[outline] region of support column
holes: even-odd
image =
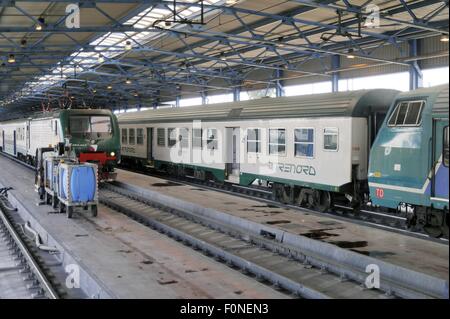
[[[338,92],[339,90],[339,72],[333,72],[332,75],[332,92]],[[338,70],[340,67],[340,56],[338,55],[333,55],[331,61],[331,67],[332,71]]]
[[[235,87],[233,90],[233,101],[235,102],[240,101],[240,96],[241,88],[239,87]]]
[[[153,99],[152,103],[152,107],[153,109],[157,109],[160,101],[160,94],[161,94],[160,90],[157,90],[156,95],[157,96]]]
[[[176,98],[176,102],[175,100],[176,104],[175,106],[178,107],[176,108],[180,107],[180,99],[181,99],[180,95],[177,95]]]
[[[418,88],[423,86],[423,77],[422,72],[418,63],[418,61],[411,61],[410,63],[409,74],[409,88],[410,90],[414,90]],[[419,46],[418,41],[417,39],[413,39],[408,41],[409,45],[409,53],[410,57],[415,57],[419,55]]]
[[[283,70],[279,69],[278,68],[275,72],[276,80],[276,97],[281,97],[285,95],[284,87],[283,85],[283,81],[279,79],[281,78],[285,75],[284,74]]]
[[[206,91],[202,91],[201,94],[202,101],[202,105],[206,105],[207,103],[207,99],[208,95]]]

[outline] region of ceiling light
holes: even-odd
[[[35,27],[36,32],[37,31],[41,31],[42,30],[44,25],[45,25],[45,19],[43,17],[39,17],[41,18],[38,18],[38,22]]]
[[[128,77],[125,82],[127,84],[131,84],[131,81]]]
[[[125,50],[131,50],[132,49],[131,42],[130,41],[126,41],[125,46]]]
[[[111,84],[110,86],[109,84],[107,87],[108,90],[111,90],[112,88]]]
[[[99,55],[98,59],[98,63],[103,63],[105,61],[103,56],[101,55]]]
[[[10,54],[8,58],[8,63],[14,63],[16,62],[14,54]]]
[[[95,89],[93,89],[92,92],[95,93],[98,91]]]
[[[443,42],[449,42],[449,36],[445,34],[444,34],[442,35],[441,36],[440,41]]]
[[[224,56],[224,52],[221,52],[220,54],[220,58],[222,61],[226,61],[226,57]]]
[[[355,57],[355,55],[353,53],[354,50],[353,49],[349,49],[348,51],[347,58],[350,59],[354,59]]]

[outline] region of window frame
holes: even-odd
[[[161,147],[165,147],[166,145],[166,128],[163,128],[159,127],[161,128],[156,128],[156,132],[157,146]],[[160,138],[160,132],[162,132],[162,136]]]
[[[295,127],[293,131],[293,135],[294,151],[294,157],[301,158],[310,159],[314,159],[315,157],[315,139],[316,141],[315,131],[316,131],[314,127]],[[313,141],[311,142],[296,142],[295,135],[295,131],[298,130],[305,130],[303,129],[312,130],[313,132],[312,137],[313,135]],[[313,152],[312,156],[297,155],[296,152],[296,144],[312,144],[313,146]]]
[[[192,149],[203,149],[203,128],[193,128],[192,131]],[[196,137],[195,134],[196,131],[200,131],[200,137]],[[196,145],[194,142],[194,140],[200,140],[200,145]]]
[[[128,145],[128,128],[122,128],[121,135],[122,133],[121,140],[122,144]],[[125,135],[124,133],[125,131]]]
[[[134,128],[129,128],[128,135],[128,145],[136,145],[136,129]],[[133,132],[133,134],[130,133]],[[130,139],[134,138],[133,139],[133,140]],[[131,142],[132,140],[132,144]]]
[[[423,116],[423,111],[426,105],[426,100],[422,99],[418,99],[416,100],[399,100],[388,118],[387,122],[387,126],[391,128],[395,128],[395,127],[399,128],[404,127],[420,127],[422,124]],[[395,121],[395,123],[397,123],[398,116],[400,111],[400,105],[404,103],[408,104],[407,105],[407,108],[405,113],[405,117],[403,121],[403,123],[405,122],[408,115],[409,109],[411,104],[416,103],[421,103],[418,115],[419,118],[420,116],[420,120],[418,123],[416,117],[416,124],[391,124],[390,123],[394,115],[396,116]],[[398,113],[397,111],[398,108]]]
[[[246,151],[248,155],[248,153],[257,154],[262,154],[262,129],[260,128],[254,128],[250,127],[246,129]],[[260,139],[254,140],[249,140],[248,135],[249,137],[248,131],[250,130],[257,130],[258,132],[257,137]],[[249,142],[253,142],[257,144],[258,146],[256,152],[252,151],[249,151],[249,146],[248,148]]]
[[[339,150],[339,128],[337,127],[324,127],[323,130],[323,151],[330,152],[338,152]],[[336,135],[337,137],[336,149],[326,149],[325,146],[325,135]],[[326,128],[327,129],[334,129],[338,132],[335,134],[325,133]]]
[[[178,142],[181,149],[189,149],[190,145],[189,144],[189,132],[190,132],[189,128],[185,127],[182,127],[178,129]],[[186,133],[186,139],[183,138],[182,133],[180,133],[184,130]],[[183,144],[183,143],[187,143],[186,144],[184,147]],[[183,141],[185,140],[185,142]]]
[[[136,128],[136,145],[144,145],[145,136],[144,135],[144,129],[142,128]],[[139,138],[140,136],[142,140],[140,144],[139,142]],[[139,132],[141,132],[141,135],[139,135]]]
[[[218,133],[218,129],[216,128],[207,128],[206,141],[206,145],[208,150],[214,151],[218,149],[219,147]],[[210,130],[215,130],[216,132],[215,136],[214,134],[214,139],[210,140],[209,138],[210,134],[208,134]],[[215,141],[216,147],[217,148],[212,148],[210,147],[211,141]]]
[[[177,128],[176,128],[170,127],[172,128],[167,128],[167,145],[168,147],[172,147],[176,146],[178,141],[177,140]],[[175,138],[173,139],[171,139],[171,133],[172,131],[175,132]],[[172,145],[172,143],[174,139],[174,143]]]
[[[285,128],[279,127],[275,127],[273,128],[269,128],[268,131],[268,144],[267,142],[268,148],[268,155],[271,156],[286,157],[287,155],[287,129]],[[271,136],[270,132],[271,130],[275,130],[278,131],[283,130],[284,132],[285,139],[284,144],[276,143],[271,143],[270,140]],[[272,153],[271,154],[270,147],[272,145],[284,145],[285,148],[284,153],[278,153],[280,152]]]

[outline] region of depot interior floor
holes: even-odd
[[[169,182],[159,178],[118,169],[118,181],[138,186],[186,201],[190,201],[203,207],[208,207],[243,218],[260,223],[265,223],[289,232],[305,236],[337,245],[344,248],[414,270],[448,280],[449,276],[449,247],[445,244],[441,244],[392,232],[356,224],[328,217],[292,209],[273,206],[257,200],[249,199],[230,194],[187,185],[180,183]]]
[[[38,199],[34,189],[34,174],[29,170],[5,158],[0,155],[0,183],[14,188],[13,192],[40,222],[43,227],[75,256],[118,298],[288,298],[288,296],[279,292],[220,263],[132,220],[125,216],[100,205],[98,218],[93,218],[83,214],[76,214],[74,219],[69,220],[62,214],[48,214],[52,210],[50,206],[37,206]]]

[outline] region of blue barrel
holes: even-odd
[[[96,190],[97,189],[95,171],[93,167],[89,166],[80,165],[76,165],[71,167],[71,174],[69,177],[69,172],[70,170],[60,166],[60,192],[59,196],[64,199],[68,200],[69,189],[67,189],[69,186],[72,197],[70,202],[74,204],[90,202],[95,200]]]

